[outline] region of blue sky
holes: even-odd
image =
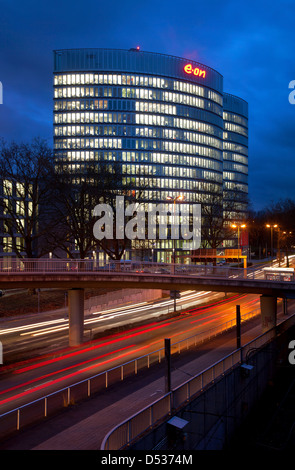
[[[0,107],[0,134],[6,141],[17,140],[29,141],[34,136],[44,137],[52,146],[52,92],[53,50],[66,48],[99,47],[127,49],[139,45],[142,50],[169,54],[196,60],[214,68],[224,76],[224,91],[239,95],[249,103],[249,193],[254,209],[259,210],[270,202],[289,197],[295,199],[294,181],[295,173],[295,105],[291,105],[288,100],[290,80],[295,80],[295,59],[293,50],[295,42],[295,29],[294,24],[295,2],[290,0],[275,2],[256,0],[247,1],[183,0],[179,2],[172,0],[104,1],[98,0],[41,2],[34,0],[18,1],[0,0],[0,80],[3,85],[3,103]]]

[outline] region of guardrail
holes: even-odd
[[[248,351],[255,350],[262,347],[274,338],[275,334],[274,330],[270,330],[257,338],[246,345],[230,354],[176,388],[129,418],[117,426],[108,433],[101,444],[100,450],[118,450],[125,449],[137,439],[146,432],[151,430],[162,422],[168,419],[179,409],[193,399],[207,387],[214,383],[216,380],[243,362],[243,357]]]
[[[154,364],[161,363],[165,356],[165,348],[163,347],[150,353],[98,374],[42,397],[34,401],[0,415],[0,438],[5,437],[23,428],[28,425],[42,420],[48,417],[70,405],[81,401],[88,398],[93,395],[126,378],[137,374],[139,370],[150,368]],[[236,318],[202,332],[176,342],[171,342],[171,354],[179,354],[183,351],[209,340],[219,334],[233,328],[236,324]],[[260,313],[260,309],[256,309],[251,312],[242,316],[242,320],[245,321],[256,316]]]
[[[246,362],[251,354],[267,345],[278,334],[283,333],[289,328],[295,324],[295,315],[293,315],[282,322],[276,327],[260,335],[203,371],[188,380],[168,393],[129,418],[111,430],[105,437],[101,445],[101,450],[118,450],[126,448],[135,440],[148,431],[152,429],[162,422],[166,420],[179,409],[193,399],[207,387],[214,383],[218,379],[238,365]]]
[[[52,258],[30,259],[10,259],[2,258],[0,261],[0,279],[2,275],[31,274],[58,274],[62,273],[73,274],[113,274],[118,275],[126,273],[135,274],[138,276],[143,275],[183,275],[232,279],[255,279],[259,280],[264,279],[264,272],[256,267],[242,268],[237,268],[226,265],[218,266],[170,263],[160,263],[133,261],[112,261],[101,267],[96,259],[60,259]],[[271,277],[267,280],[279,281],[294,281],[294,275],[292,278],[281,275],[280,277]]]

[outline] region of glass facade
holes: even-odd
[[[238,220],[245,220],[247,217],[248,203],[247,205],[248,187],[248,104],[240,98],[230,94],[224,93],[224,105],[223,116],[224,120],[223,167],[224,199],[228,209],[232,211],[231,215],[231,219]],[[229,200],[234,200],[234,204],[230,204]]]
[[[186,205],[199,202],[200,195],[223,191],[224,183],[230,190],[231,175],[238,179],[239,185],[246,185],[247,173],[246,155],[238,147],[244,148],[247,136],[241,133],[247,128],[244,124],[231,119],[231,110],[227,113],[229,117],[225,119],[223,85],[223,77],[216,71],[202,64],[171,56],[134,50],[81,49],[77,50],[62,50],[54,52],[54,145],[56,162],[61,167],[76,173],[83,173],[87,166],[101,160],[121,162],[124,183],[140,190],[144,201],[166,202],[169,197],[183,196]],[[161,244],[169,250],[171,241],[167,240]],[[230,127],[224,129],[224,123]],[[232,141],[232,134],[237,137]]]

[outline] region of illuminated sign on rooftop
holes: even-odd
[[[193,75],[205,78],[206,74],[206,71],[204,70],[202,70],[196,67],[192,67],[194,66],[192,64],[188,64],[184,66],[184,72],[187,74],[193,74]]]

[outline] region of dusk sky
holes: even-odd
[[[295,59],[294,55],[295,33],[294,21],[295,13],[295,0],[275,2],[257,0],[239,1],[216,0],[148,1],[107,1],[95,0],[73,1],[53,0],[46,2],[31,0],[22,1],[0,0],[0,80],[3,86],[3,103],[0,107],[0,136],[7,141],[28,141],[37,136],[47,139],[49,144],[53,145],[52,105],[53,101],[53,49],[90,47],[128,49],[139,45],[144,51],[168,54],[199,61],[217,70],[224,78],[224,91],[237,95],[249,102],[249,197],[255,210],[262,208],[270,202],[289,197],[295,200],[294,180],[295,174],[295,106],[289,103],[289,82],[295,79]]]

